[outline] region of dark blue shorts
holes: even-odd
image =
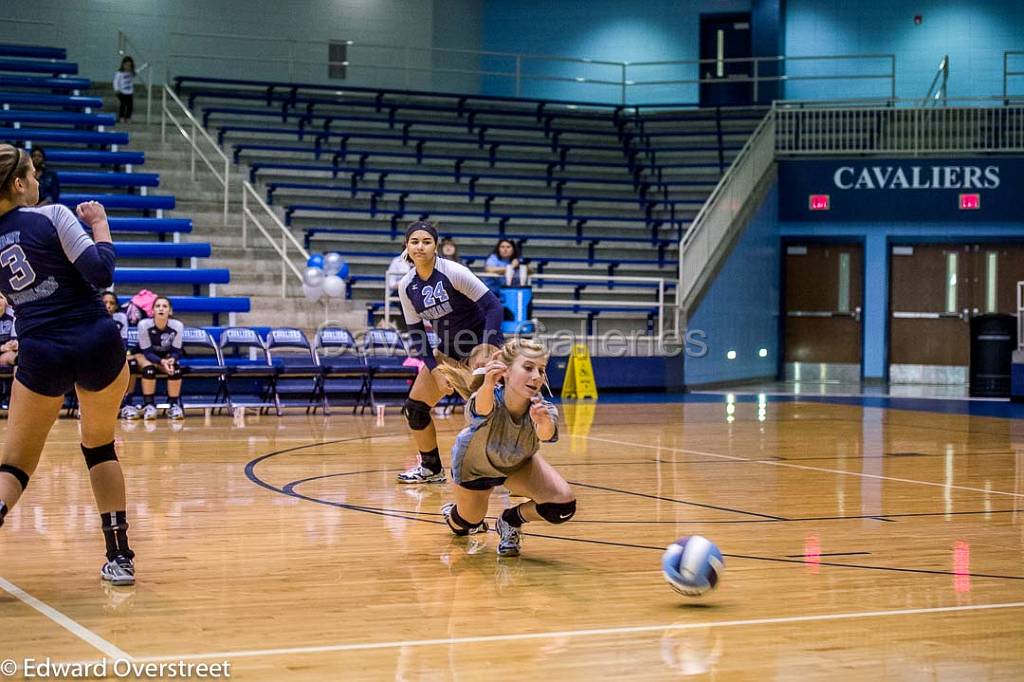
[[[126,363],[126,350],[117,326],[109,316],[61,329],[41,330],[19,340],[19,349],[15,379],[37,394],[54,397],[62,396],[76,386],[94,392],[107,388],[117,377]]]

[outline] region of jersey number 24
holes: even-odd
[[[432,307],[438,302],[447,302],[450,298],[444,289],[443,282],[439,282],[433,287],[425,286],[422,291],[425,307]]]

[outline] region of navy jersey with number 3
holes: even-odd
[[[17,311],[17,328],[19,337],[25,337],[35,330],[50,327],[57,327],[97,319],[107,316],[97,290],[74,265],[94,244],[72,211],[63,205],[51,205],[38,208],[18,208],[0,216],[0,289]]]

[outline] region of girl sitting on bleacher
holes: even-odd
[[[179,363],[182,353],[184,326],[181,322],[172,318],[173,311],[169,299],[161,296],[155,300],[153,305],[154,317],[141,320],[138,325],[138,330],[140,354],[135,357],[141,371],[143,396],[143,420],[156,419],[157,409],[154,403],[157,374],[164,374],[167,378],[167,395],[170,406],[167,412],[168,418],[174,420],[185,419],[180,397],[181,391],[181,371]]]

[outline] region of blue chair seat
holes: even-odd
[[[251,300],[247,297],[218,297],[196,296],[178,296],[172,295],[168,297],[176,313],[226,313],[235,312],[242,313],[251,311]],[[121,304],[127,303],[132,297],[118,295],[118,299]]]

